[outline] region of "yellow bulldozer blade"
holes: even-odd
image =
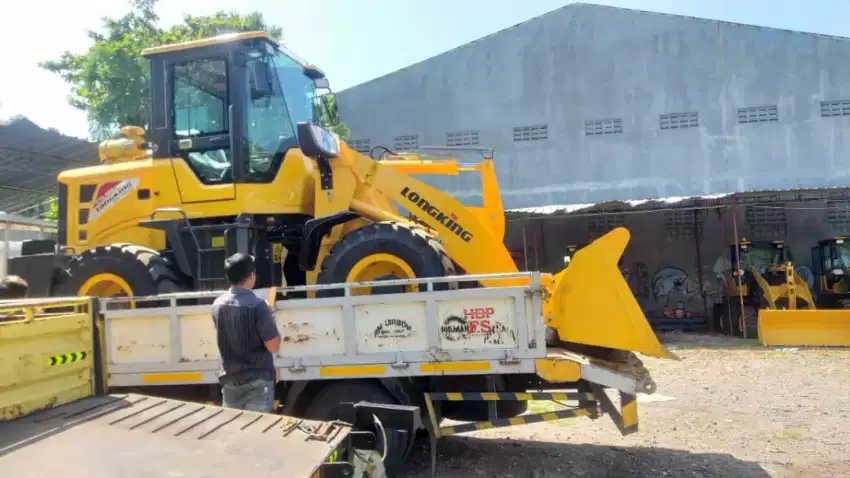
[[[758,315],[758,327],[760,343],[767,346],[850,346],[850,309],[839,309],[835,310],[823,309],[818,310],[812,309],[791,310],[787,309],[761,309]]]
[[[618,263],[630,238],[630,232],[624,228],[617,228],[576,252],[566,269],[554,275],[549,310],[549,325],[557,329],[559,336],[562,341],[637,352],[649,356],[679,359],[661,345],[618,267]]]

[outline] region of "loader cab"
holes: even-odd
[[[749,296],[751,292],[759,291],[752,274],[759,273],[771,285],[783,283],[785,279],[783,264],[793,260],[789,249],[785,246],[784,241],[766,241],[754,242],[743,238],[738,244],[729,246],[729,255],[732,265],[731,271],[726,275],[727,289],[733,295]],[[738,282],[738,275],[740,275],[740,288]]]
[[[817,281],[820,294],[850,294],[850,287],[845,279],[850,272],[850,239],[843,237],[836,237],[821,240],[812,250],[812,261],[813,271]]]
[[[323,117],[336,117],[323,112],[329,105],[319,99],[320,90],[330,90],[324,73],[281,47],[264,32],[246,32],[179,44],[146,49],[142,54],[150,61],[152,112],[148,138],[154,146],[154,158],[183,158],[191,171],[206,187],[204,192],[196,193],[199,201],[232,199],[234,192],[232,185],[236,183],[269,183],[274,179],[288,150],[299,147],[297,128],[298,123],[323,124]],[[186,195],[192,196],[191,186],[184,189],[181,183],[181,192],[186,202]],[[177,171],[178,183],[182,175]]]

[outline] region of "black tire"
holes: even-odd
[[[157,252],[151,249],[131,244],[114,244],[85,251],[71,261],[62,281],[57,287],[57,296],[76,296],[81,288],[88,279],[98,274],[109,273],[122,278],[130,287],[134,296],[139,297],[178,292],[184,289],[178,275],[172,268],[170,263]]]
[[[345,418],[339,413],[343,407],[341,402],[354,403],[362,401],[384,404],[397,405],[398,401],[378,383],[366,381],[342,381],[327,385],[320,389],[312,399],[306,409],[304,414],[306,418],[328,421]],[[388,436],[387,445],[387,456],[384,464],[391,476],[395,476],[403,468],[405,460],[412,449],[415,442],[415,434],[411,434],[406,441],[393,436]],[[379,450],[383,451],[382,437],[376,432]]]
[[[732,297],[732,306],[730,316],[728,319],[731,323],[731,329],[734,336],[744,338],[744,330],[746,330],[746,338],[751,339],[758,339],[758,311],[762,308],[767,308],[767,302],[761,297],[758,307],[748,301],[744,301],[743,316],[744,328],[741,327],[741,309],[738,297]]]
[[[758,315],[760,308],[745,304],[744,311],[744,324],[746,332],[746,338],[751,339],[759,339],[758,330]]]
[[[405,261],[410,267],[417,278],[440,277],[456,274],[455,268],[442,246],[423,231],[400,223],[382,222],[367,225],[353,231],[334,245],[323,261],[317,279],[317,284],[345,283],[349,273],[358,261],[372,254],[383,253],[391,254]],[[317,291],[317,297],[332,297],[344,295],[343,289]],[[393,293],[403,291],[403,287],[389,287],[373,288],[372,293]],[[435,284],[434,290],[444,290],[448,288],[447,283]],[[419,286],[419,291],[427,291],[425,284]]]

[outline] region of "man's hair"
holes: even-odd
[[[28,293],[28,282],[19,276],[14,275],[10,275],[0,280],[0,300],[17,299],[26,298]]]
[[[231,285],[239,284],[246,280],[255,270],[255,266],[253,257],[244,253],[236,253],[226,259],[224,268],[226,277],[228,281]]]

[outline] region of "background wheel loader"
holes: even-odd
[[[850,248],[842,237],[821,240],[812,250],[812,265],[815,278],[817,297],[817,311],[812,306],[806,310],[777,310],[760,311],[761,342],[766,345],[797,346],[850,346],[850,310],[847,306],[850,295],[846,278],[846,274],[850,271]]]
[[[505,219],[491,157],[473,166],[461,166],[455,160],[435,161],[414,155],[393,154],[379,161],[353,150],[323,126],[323,119],[338,116],[319,93],[330,88],[321,70],[296,58],[262,32],[248,32],[147,49],[142,53],[150,61],[151,121],[146,133],[138,126],[124,126],[121,138],[103,142],[98,149],[102,165],[65,171],[59,175],[59,243],[34,242],[23,246],[22,256],[10,261],[10,272],[27,278],[32,296],[148,296],[179,291],[226,289],[223,272],[224,257],[239,251],[253,253],[257,266],[257,288],[476,274],[511,273],[519,271],[503,241]],[[625,366],[641,367],[633,352],[673,359],[654,334],[617,266],[630,234],[620,227],[575,253],[568,269],[542,277],[549,296],[542,308],[553,344]],[[465,168],[482,174],[484,205],[479,208],[470,207],[409,174],[455,174]],[[387,401],[401,393],[417,393],[369,382],[347,388],[331,381],[318,381],[301,394],[307,403],[313,400]],[[459,419],[487,411],[485,402],[466,402],[467,409],[445,410],[444,416]],[[480,376],[454,377],[453,390],[487,390]],[[525,402],[499,402],[500,417],[522,414]],[[473,281],[474,286],[508,285],[508,281],[490,278]],[[334,408],[323,406],[314,418],[327,418]],[[342,294],[342,289],[320,291],[320,297]],[[416,222],[401,217],[401,208],[416,216]],[[360,293],[400,292],[363,289]],[[509,279],[518,285],[531,279]],[[427,292],[417,284],[412,291]],[[390,445],[403,448],[413,443]]]
[[[732,267],[724,273],[724,288],[727,293],[720,312],[721,330],[725,333],[735,335],[744,335],[748,338],[759,338],[759,310],[764,309],[810,309],[816,307],[807,284],[794,270],[791,253],[783,241],[755,242],[742,238],[737,245],[728,246]],[[743,329],[741,328],[743,311]]]
[[[850,281],[847,280],[850,273],[850,245],[844,237],[822,239],[812,250],[812,265],[817,287],[817,303],[819,308],[828,309],[850,309]]]
[[[812,250],[812,267],[815,278],[817,298],[817,311],[814,306],[803,309],[799,307],[795,310],[765,310],[759,312],[760,332],[760,340],[765,345],[788,346],[850,346],[850,310],[847,306],[850,293],[845,275],[850,271],[850,248],[843,237],[822,239]],[[808,293],[808,288],[796,287],[797,293]]]

